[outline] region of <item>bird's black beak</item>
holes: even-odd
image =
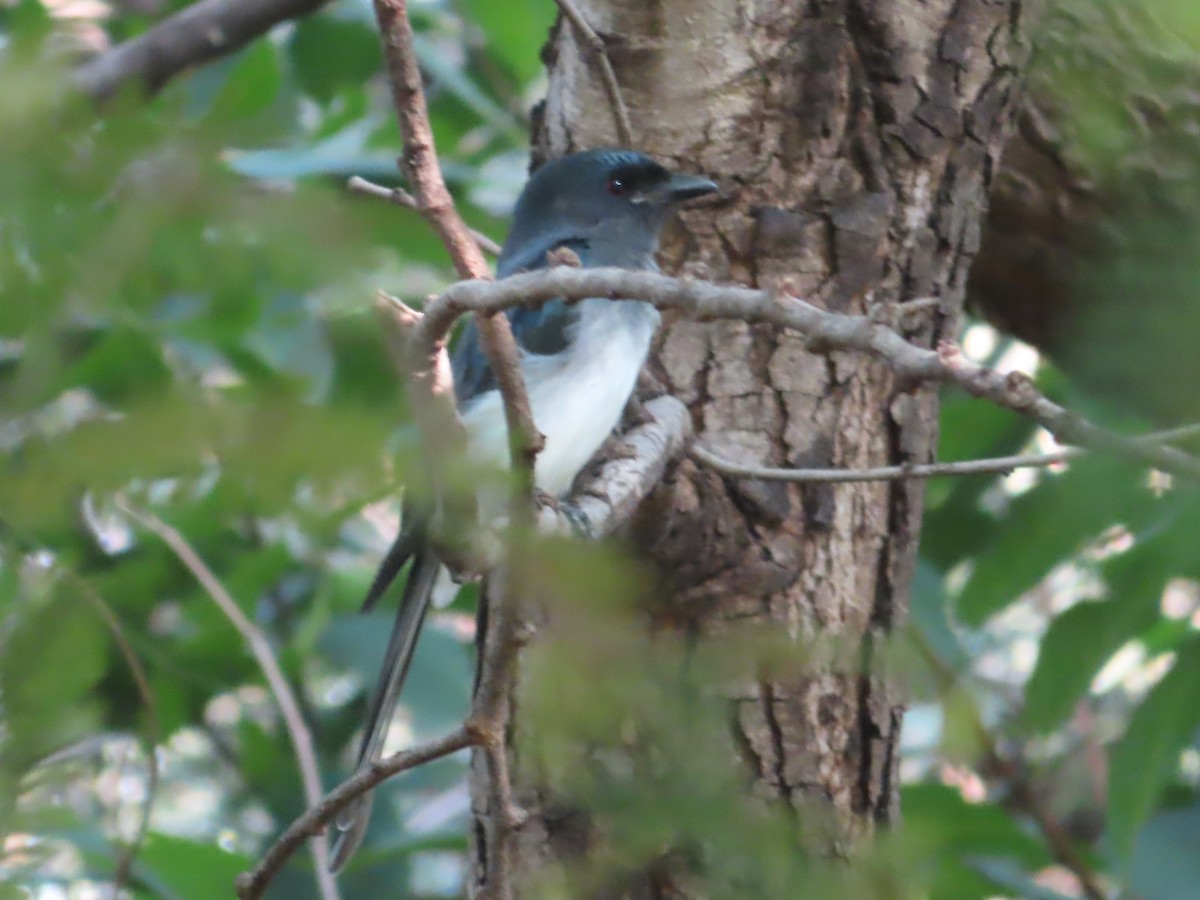
[[[672,174],[661,192],[666,203],[679,203],[712,193],[718,190],[718,185],[710,179],[700,176],[681,173]]]

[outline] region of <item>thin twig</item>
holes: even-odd
[[[740,464],[722,457],[698,445],[689,448],[690,455],[705,466],[727,475],[770,481],[817,483],[843,483],[987,474],[1008,474],[1019,468],[1046,467],[1074,460],[1091,452],[1085,448],[1074,447],[1048,453],[1017,455],[972,460],[853,469],[807,468],[782,468]],[[1135,437],[1135,441],[1150,445],[1170,444],[1200,434],[1200,423]]]
[[[604,42],[587,21],[573,0],[555,0],[561,11],[571,23],[577,36],[585,46],[586,53],[591,57],[598,71],[613,117],[617,138],[621,146],[630,148],[634,147],[633,133],[628,113],[618,81]]]
[[[161,733],[155,697],[144,668],[124,633],[119,618],[97,590],[83,577],[69,570],[64,570],[80,588],[84,596],[107,626],[131,674],[140,700],[146,711],[146,734],[143,738],[147,764],[146,796],[142,806],[135,834],[121,851],[114,868],[113,883],[113,896],[119,895],[127,882],[131,868],[148,832],[151,814],[157,793],[160,776],[156,749],[161,742]]]
[[[346,188],[353,192],[382,199],[415,211],[419,211],[418,202],[412,194],[400,187],[387,187],[357,176],[351,176],[346,183]],[[470,235],[483,251],[493,256],[499,256],[502,247],[487,235],[472,228],[468,228]]]
[[[586,522],[589,533],[598,537],[613,533],[648,494],[657,486],[668,463],[681,452],[690,433],[690,420],[686,407],[674,397],[662,396],[646,402],[646,412],[654,419],[632,429],[620,439],[629,451],[603,462],[593,477],[585,481],[573,506]],[[437,742],[390,756],[348,779],[292,823],[275,842],[254,869],[238,880],[238,895],[244,900],[260,897],[276,873],[307,837],[318,833],[345,806],[386,779],[471,745],[486,748],[488,741],[496,742],[497,732],[480,717],[473,715],[469,723]],[[507,693],[489,687],[498,684],[521,641],[520,623],[509,623],[498,629],[507,637],[492,644],[504,648],[503,659],[491,652],[480,664],[488,666],[483,682],[489,685],[486,695],[477,697],[474,706],[501,708]],[[559,509],[546,507],[538,521],[543,532],[571,533],[579,522],[578,517],[567,519]],[[511,804],[506,811],[515,828],[520,824],[521,813]]]
[[[323,836],[325,828],[339,812],[356,799],[393,776],[450,755],[472,745],[472,737],[465,727],[459,727],[444,737],[424,745],[399,752],[372,763],[368,768],[360,769],[330,792],[315,802],[280,835],[253,869],[240,875],[236,881],[236,892],[240,900],[256,900],[261,897],[273,878],[299,846],[309,839]]]
[[[82,63],[71,73],[75,87],[98,100],[103,100],[129,84],[138,84],[149,94],[156,93],[178,74],[235,51],[264,34],[279,23],[306,15],[323,6],[329,0],[200,0],[158,23],[148,30]]]
[[[398,162],[413,192],[419,210],[442,240],[461,278],[488,279],[491,275],[482,253],[456,209],[440,169],[414,47],[414,35],[407,14],[407,0],[373,0],[380,27],[395,109],[406,147]],[[514,471],[530,480],[534,461],[544,442],[535,425],[520,369],[520,358],[507,316],[476,316],[481,346],[496,379],[503,400]]]
[[[609,268],[582,269],[562,266],[514,275],[497,282],[463,281],[426,303],[423,316],[413,329],[414,351],[430,359],[442,345],[457,318],[466,313],[494,313],[521,305],[541,303],[558,298],[571,303],[591,297],[646,301],[659,308],[677,310],[697,320],[731,319],[795,330],[807,338],[810,349],[819,352],[839,350],[865,353],[883,361],[901,386],[933,382],[954,384],[972,395],[1024,415],[1046,428],[1060,443],[1102,449],[1195,482],[1200,481],[1200,458],[1171,447],[1147,443],[1103,429],[1042,395],[1028,376],[1018,372],[1003,374],[968,361],[954,342],[944,341],[933,351],[914,345],[897,332],[867,317],[831,312],[794,297],[737,286],[723,286],[651,272]]]
[[[54,565],[57,571],[75,584],[109,629],[134,682],[136,691],[146,713],[145,733],[141,737],[147,760],[147,777],[146,794],[135,833],[122,850],[114,867],[112,888],[114,896],[120,893],[128,879],[130,871],[147,833],[160,779],[157,749],[162,737],[156,697],[140,660],[128,639],[119,618],[92,583],[82,575],[56,561]],[[8,534],[27,554],[33,554],[37,548],[31,541],[15,531],[9,522],[0,515],[0,534]]]
[[[407,0],[373,0],[381,31],[395,109],[406,148],[399,161],[419,210],[441,238],[461,278],[486,279],[491,277],[479,246],[458,213],[441,174],[415,52],[412,27],[407,14]],[[530,515],[535,461],[545,441],[536,427],[520,367],[520,357],[507,316],[480,314],[475,319],[482,348],[495,377],[504,406],[512,466],[519,487],[509,514],[515,523]],[[508,813],[512,808],[505,744],[507,706],[481,705],[476,697],[469,724],[475,738],[481,738],[492,776],[488,781],[492,796],[507,797],[492,818],[492,826],[515,836]],[[486,584],[490,625],[481,652],[480,670],[502,680],[488,688],[503,692],[505,702],[515,678],[515,663],[506,658],[509,642],[505,632],[517,616],[501,570],[495,570]],[[438,391],[439,382],[449,382],[444,353],[446,333],[436,347],[425,348],[416,342],[420,321],[412,325],[411,346],[427,351],[411,354],[416,391],[426,394],[433,403],[413,402],[417,415],[441,403],[449,405],[448,393]],[[488,895],[507,900],[512,895],[509,874],[489,842]],[[443,423],[433,419],[434,430],[421,429],[431,460],[444,450],[428,442]],[[512,847],[515,840],[505,839],[498,846]],[[490,664],[499,657],[504,665]]]
[[[982,769],[1005,782],[1017,806],[1035,822],[1054,858],[1074,875],[1088,900],[1108,900],[1108,894],[1100,884],[1098,876],[1079,851],[1065,828],[1045,805],[1041,796],[1030,783],[1024,760],[1004,755],[999,748],[999,743],[983,721],[976,706],[972,704],[966,711],[969,718],[968,724],[982,752]],[[947,694],[956,688],[960,680],[959,674],[943,660],[917,628],[908,628],[908,634],[918,652],[928,665],[941,691]]]
[[[220,581],[180,532],[150,512],[136,509],[122,498],[117,502],[124,511],[162,539],[234,626],[246,643],[264,675],[281,713],[295,753],[302,780],[306,803],[310,808],[320,803],[322,790],[317,760],[310,732],[305,722],[295,695],[264,634],[244,613]],[[335,880],[329,870],[329,848],[324,834],[313,836],[312,848],[319,889],[323,900],[337,900],[338,894]]]

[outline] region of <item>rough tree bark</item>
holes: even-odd
[[[664,269],[767,288],[781,285],[833,310],[885,313],[891,304],[932,296],[942,305],[911,320],[906,334],[924,347],[953,334],[970,263],[977,249],[987,188],[1010,125],[1019,55],[1016,0],[816,0],[806,4],[700,0],[592,0],[578,7],[604,40],[622,86],[640,149],[719,179],[723,190],[714,204],[687,213],[664,247]],[[875,639],[891,632],[905,615],[922,514],[923,486],[904,482],[806,487],[736,481],[684,462],[675,469],[649,530],[650,555],[672,584],[672,597],[657,622],[702,638],[735,623],[762,622],[798,638],[826,634],[859,642],[868,667]],[[701,442],[729,458],[775,465],[862,467],[931,460],[937,436],[937,396],[931,388],[897,383],[880,364],[852,354],[824,354],[795,335],[740,324],[667,321],[651,368],[666,389],[689,404]],[[834,840],[816,852],[838,852],[897,815],[897,745],[904,701],[895,687],[876,675],[817,674],[786,684],[761,679],[754,690],[733,695],[735,742],[744,751],[728,765],[752,768],[760,792],[788,805],[822,805],[836,824]],[[614,143],[613,120],[593,64],[569,25],[560,21],[548,44],[549,92],[535,129],[536,157]],[[536,769],[513,758],[519,798],[529,813],[515,864],[525,878],[556,858],[587,852],[587,829],[549,816]],[[629,896],[681,896],[649,876]],[[487,865],[489,848],[476,844],[476,878]],[[486,815],[480,783],[475,784],[477,815]]]

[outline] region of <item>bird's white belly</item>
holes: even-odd
[[[635,386],[658,320],[657,312],[642,304],[621,304],[616,301],[584,300],[577,332],[567,349],[554,356],[525,355],[522,365],[535,424],[547,440],[536,461],[535,482],[538,488],[553,496],[561,496],[613,431]],[[480,464],[504,468],[508,463],[506,429],[499,391],[492,390],[471,401],[462,412],[469,437],[471,458]]]

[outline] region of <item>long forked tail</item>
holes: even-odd
[[[419,633],[424,620],[441,566],[439,561],[423,536],[415,531],[400,536],[387,555],[369,592],[364,608],[370,608],[384,592],[411,555],[413,560],[385,653],[378,680],[370,702],[365,732],[359,752],[358,771],[366,768],[381,757],[386,735],[398,695],[408,672]],[[372,796],[369,791],[342,811],[336,821],[337,832],[330,865],[331,871],[338,872],[352,856],[361,842],[370,818]]]

